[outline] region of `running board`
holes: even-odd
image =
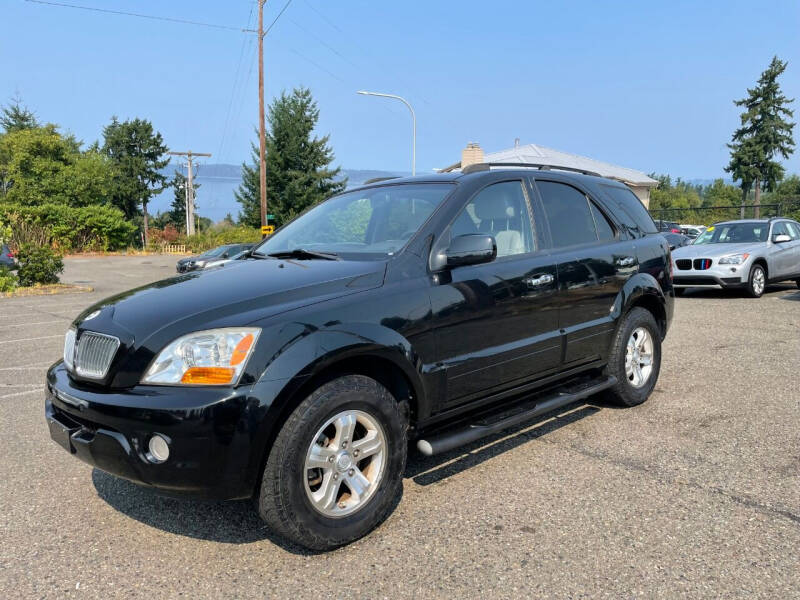
[[[556,392],[541,399],[532,408],[489,424],[475,423],[459,428],[438,433],[426,439],[419,439],[416,446],[422,454],[430,456],[442,453],[477,440],[555,410],[569,404],[588,397],[613,386],[617,383],[616,377],[610,375],[607,379],[599,381],[595,380],[579,390],[567,392]]]

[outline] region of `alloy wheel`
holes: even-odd
[[[314,509],[326,516],[338,518],[352,514],[364,506],[371,498],[378,488],[384,473],[387,456],[387,443],[383,429],[375,418],[363,411],[347,410],[334,415],[319,429],[308,449],[305,461],[305,485],[306,493]]]
[[[643,327],[637,327],[632,333],[627,343],[625,358],[625,372],[629,382],[633,386],[638,388],[643,386],[648,381],[653,370],[653,352],[654,346],[652,336],[648,330]]]
[[[754,270],[752,278],[752,284],[753,290],[756,295],[761,295],[765,288],[765,277],[764,270],[757,266]]]

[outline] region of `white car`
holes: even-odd
[[[690,245],[674,249],[672,253],[673,285],[678,295],[686,288],[693,287],[722,288],[744,288],[753,297],[761,297],[768,283],[789,280],[795,280],[800,288],[800,224],[784,217],[758,220],[742,220],[717,223],[709,227]]]

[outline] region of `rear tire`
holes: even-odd
[[[676,297],[678,297],[683,296],[686,288],[673,288]]]
[[[642,404],[650,395],[659,377],[661,356],[661,332],[652,313],[642,307],[635,307],[624,316],[616,332],[612,345],[607,368],[608,373],[617,378],[617,383],[603,394],[609,402],[626,407],[630,407]]]
[[[751,268],[748,280],[747,291],[748,295],[753,298],[760,298],[763,294],[766,287],[767,278],[766,277],[766,272],[763,266],[759,264],[754,264]]]
[[[259,514],[272,530],[296,544],[318,551],[329,550],[351,542],[370,532],[387,518],[401,489],[407,453],[407,423],[396,400],[383,385],[365,376],[349,375],[330,381],[314,391],[294,410],[282,427],[270,450],[263,474],[258,503]]]

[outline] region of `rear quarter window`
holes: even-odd
[[[603,190],[613,203],[614,212],[623,224],[630,229],[642,233],[657,233],[658,230],[650,215],[640,200],[636,197],[634,193],[628,189],[609,185],[602,185]]]

